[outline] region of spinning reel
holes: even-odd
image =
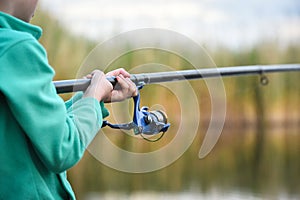
[[[109,126],[109,127],[114,129],[133,130],[135,135],[141,135],[142,138],[150,142],[155,142],[161,139],[170,126],[170,123],[167,123],[167,118],[166,113],[160,110],[149,111],[149,108],[144,106],[145,107],[140,108],[140,95],[138,92],[138,96],[133,97],[134,104],[134,108],[133,121],[129,123],[121,124],[112,124],[107,121],[103,121],[103,123],[102,127]],[[156,139],[152,140],[147,138],[145,135],[150,136],[160,134],[158,133],[162,133],[160,137]],[[138,89],[140,90],[143,86],[139,86]]]

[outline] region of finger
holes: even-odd
[[[133,96],[137,96],[138,93],[136,85],[129,79],[131,78],[124,78],[125,83],[128,85],[127,92],[127,96],[131,97]]]
[[[120,75],[116,77],[117,79],[117,81],[122,90],[128,90],[130,86],[127,82],[125,78],[122,76],[124,75]]]
[[[121,68],[119,69],[117,69],[107,73],[106,75],[111,76],[115,76],[122,75],[126,78],[131,76],[130,75],[125,69]]]
[[[96,71],[93,71],[91,75],[92,83],[94,83],[100,81],[102,77],[103,78],[104,77],[104,73],[103,72],[99,70],[94,70]]]
[[[91,79],[94,73],[98,72],[96,71],[101,71],[99,70],[95,70],[90,73],[82,77],[85,79]]]
[[[135,83],[134,83],[129,79],[131,78],[126,78],[126,81],[129,86],[129,89],[131,96],[137,96],[138,94],[137,85],[136,87]]]
[[[102,72],[99,70],[95,70],[93,71],[89,74],[88,74],[85,76],[83,76],[83,79],[92,79],[93,75],[99,71]]]
[[[123,75],[125,78],[129,78],[130,76],[130,75],[125,69],[121,68],[119,71],[119,73]]]
[[[82,78],[85,79],[91,79],[92,77],[92,75],[90,74],[87,75]]]
[[[95,70],[91,72],[91,74],[92,76],[97,73],[99,73],[103,74],[103,72],[99,70]]]

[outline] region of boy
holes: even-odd
[[[32,19],[38,0],[0,0],[0,148],[0,199],[75,199],[75,196],[66,178],[66,170],[75,165],[81,158],[86,148],[101,127],[102,119],[108,115],[108,111],[104,107],[103,102],[120,101],[137,94],[135,85],[130,80],[129,75],[125,70],[121,69],[110,72],[109,75],[115,75],[120,86],[120,90],[115,90],[101,71],[95,71],[86,76],[92,79],[91,84],[85,92],[76,94],[70,101],[64,103],[56,93],[52,80],[54,72],[48,63],[45,51],[37,41],[41,35],[41,29],[28,23]]]

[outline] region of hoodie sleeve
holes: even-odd
[[[77,101],[81,99],[82,99],[83,95],[83,92],[76,92],[74,96],[65,102],[66,109],[68,109]],[[102,117],[105,118],[108,116],[109,116],[109,111],[105,108],[104,103],[105,102],[100,102],[101,109],[102,113]]]
[[[0,90],[4,95],[13,114],[22,129],[29,139],[42,162],[53,172],[58,173],[65,171],[77,163],[81,158],[86,148],[98,132],[102,124],[103,118],[109,114],[102,104],[93,98],[84,98],[80,97],[67,106],[57,94],[52,81],[54,74],[53,69],[49,66],[45,50],[37,41],[32,38],[21,42],[9,48],[1,57],[1,63],[7,63],[0,68]]]

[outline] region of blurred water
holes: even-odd
[[[69,178],[76,194],[79,200],[92,200],[101,199],[105,200],[126,199],[154,199],[158,200],[163,199],[181,200],[190,199],[288,199],[300,199],[300,165],[299,152],[300,148],[299,139],[299,129],[295,129],[296,132],[292,131],[279,133],[268,129],[263,145],[259,147],[261,156],[258,158],[255,152],[258,147],[255,141],[255,136],[254,132],[235,133],[228,131],[223,133],[218,144],[209,156],[204,159],[197,158],[197,153],[199,149],[199,138],[183,156],[173,164],[161,170],[149,173],[136,174],[120,172],[105,166],[88,154],[86,154],[83,160],[69,174]]]
[[[153,191],[143,192],[137,192],[130,194],[113,192],[99,193],[92,193],[88,194],[84,200],[155,200],[193,200],[221,200],[219,199],[226,200],[241,200],[239,199],[248,200],[274,199],[283,200],[295,200],[300,198],[296,196],[290,196],[284,193],[283,193],[278,196],[256,196],[252,194],[243,193],[237,192],[239,191],[224,192],[216,190],[211,190],[210,192],[205,194],[192,192],[170,193],[161,193]]]

